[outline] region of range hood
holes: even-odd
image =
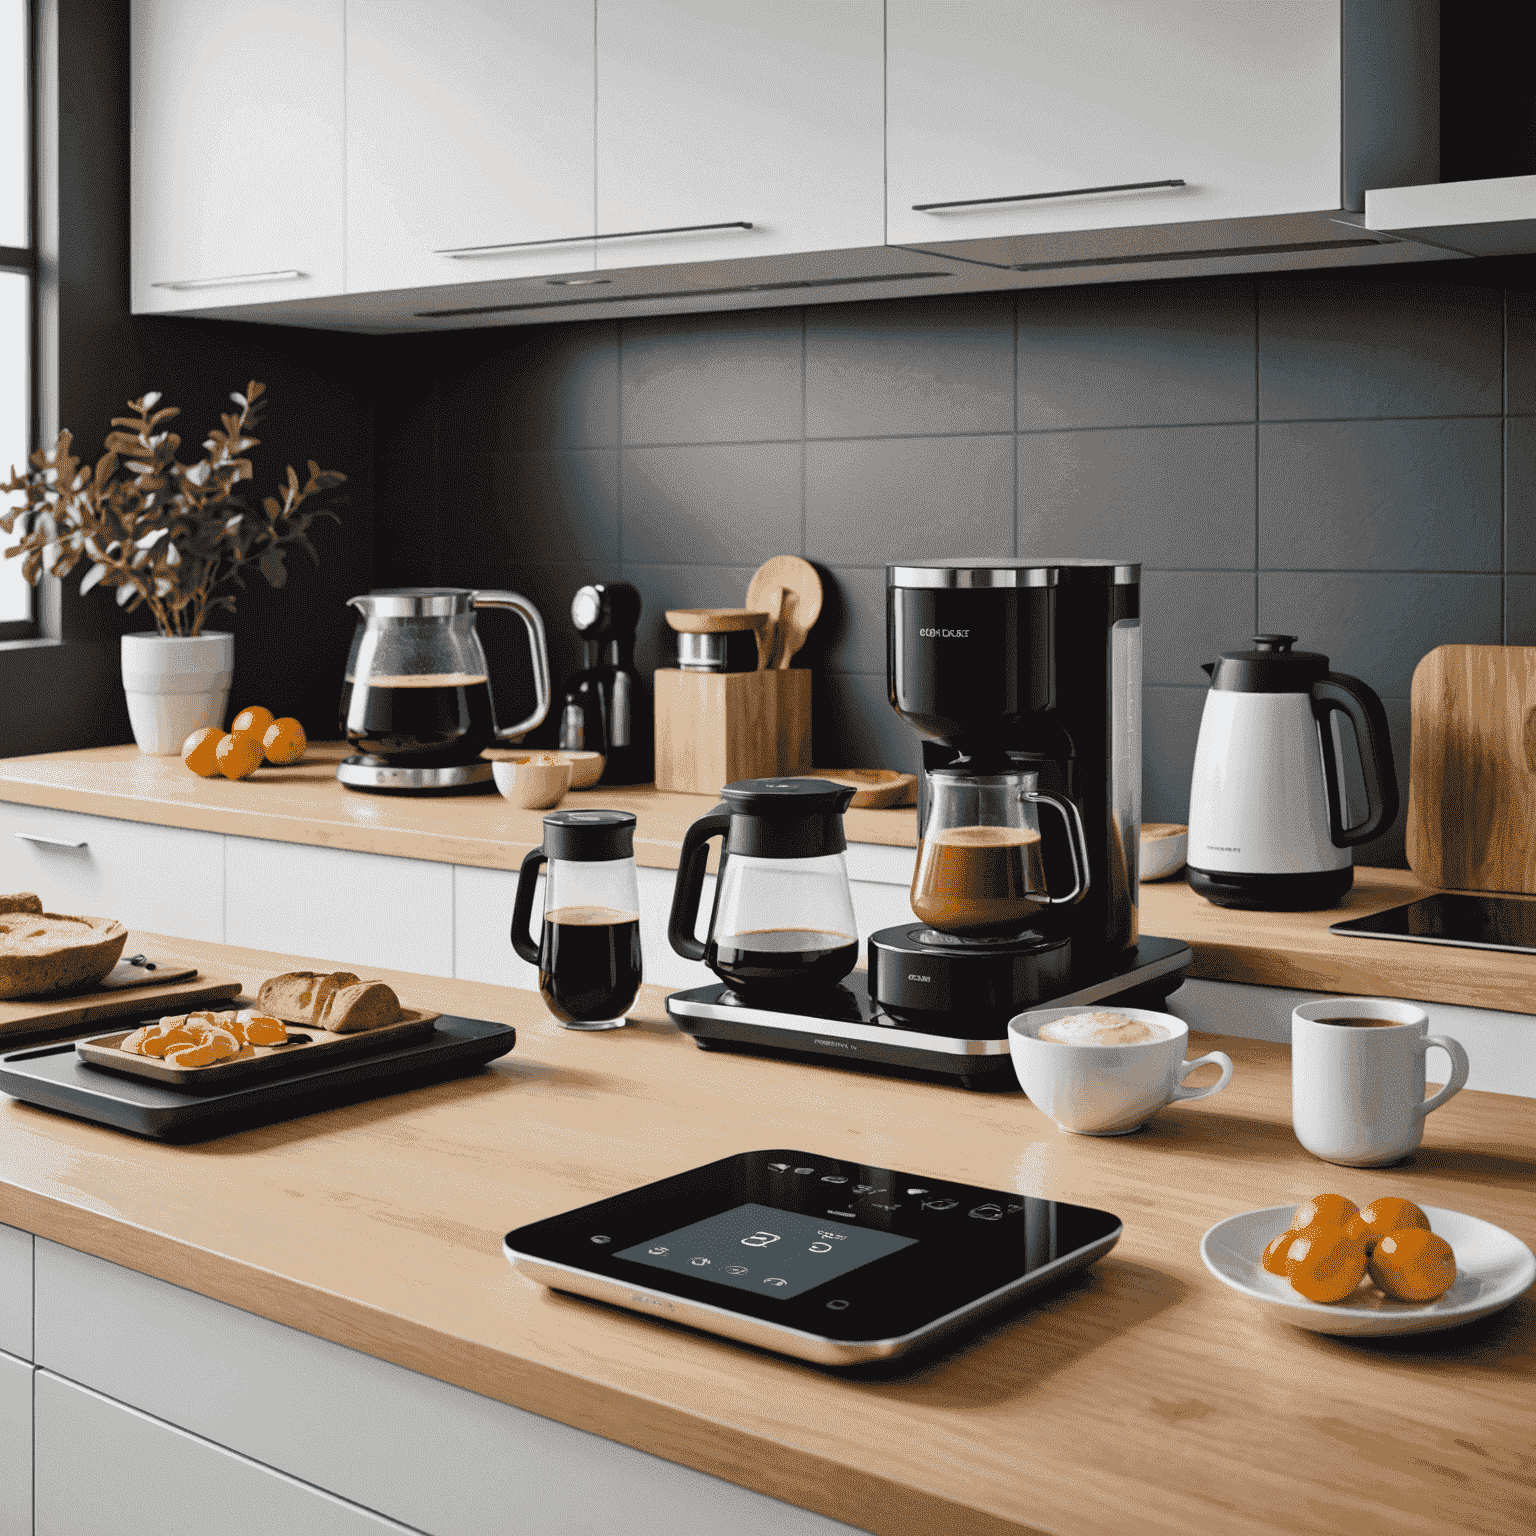
[[[1502,255],[1536,251],[1536,174],[1392,188],[1365,192],[1364,229],[1467,256]]]

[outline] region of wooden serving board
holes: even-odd
[[[140,967],[130,967],[121,962],[108,977],[85,992],[35,999],[0,1000],[0,1038],[60,1031],[126,1015],[184,1012],[197,1005],[221,1002],[239,995],[243,983],[215,976],[200,975],[194,968],[168,969],[162,977],[160,972],[147,973]],[[116,978],[126,970],[135,974],[122,982]]]
[[[286,1075],[332,1064],[338,1060],[398,1046],[431,1034],[438,1013],[402,1008],[400,1019],[393,1024],[340,1034],[307,1026],[291,1026],[287,1045],[245,1046],[238,1055],[199,1067],[177,1067],[158,1058],[123,1052],[117,1047],[133,1031],[125,1030],[75,1042],[77,1055],[94,1066],[178,1087],[212,1091],[251,1077]]]
[[[797,776],[817,778],[856,789],[850,808],[879,809],[916,804],[916,775],[885,769],[811,769]]]
[[[1406,843],[1409,866],[1423,883],[1438,888],[1536,893],[1536,647],[1454,645],[1440,647],[1425,656],[1414,673],[1411,696],[1412,728]]]

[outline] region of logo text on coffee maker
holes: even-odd
[[[942,628],[922,628],[918,631],[921,638],[967,638],[969,634],[969,628],[962,629]]]

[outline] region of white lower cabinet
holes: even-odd
[[[0,1352],[0,1536],[33,1536],[33,1491],[33,1368],[25,1361]]]
[[[34,1444],[35,1536],[261,1536],[371,1536],[408,1532],[408,1528],[42,1370],[36,1373]]]
[[[38,1536],[119,1536],[262,1532],[393,1530],[393,1525],[343,1522],[367,1509],[432,1536],[480,1536],[503,1531],[538,1531],[543,1536],[674,1536],[683,1531],[740,1536],[848,1536],[853,1528],[691,1469],[371,1357],[39,1238],[37,1332],[39,1376],[37,1474]],[[93,1525],[82,1512],[82,1488],[98,1489],[112,1518]],[[116,1418],[101,1477],[93,1465],[97,1429]],[[133,1328],[81,1327],[90,1317],[132,1317]],[[324,1489],[347,1504],[287,1503],[296,1487],[314,1501]],[[265,1523],[239,1523],[245,1509],[260,1511]],[[184,1510],[200,1511],[201,1524],[178,1523]],[[508,1268],[502,1285],[526,1285]]]
[[[0,802],[0,889],[36,891],[49,911],[114,916],[131,928],[216,942],[224,938],[224,839],[220,834]]]
[[[32,1351],[33,1238],[31,1234],[6,1225],[0,1225],[0,1351],[30,1360]]]
[[[453,975],[453,865],[331,848],[234,836],[225,839],[225,942],[317,957],[345,965],[373,965],[439,976]]]

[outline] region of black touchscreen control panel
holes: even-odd
[[[504,1252],[520,1272],[541,1283],[830,1364],[902,1354],[1093,1261],[1111,1248],[1122,1230],[1116,1216],[1094,1209],[787,1149],[737,1155],[507,1233]]]

